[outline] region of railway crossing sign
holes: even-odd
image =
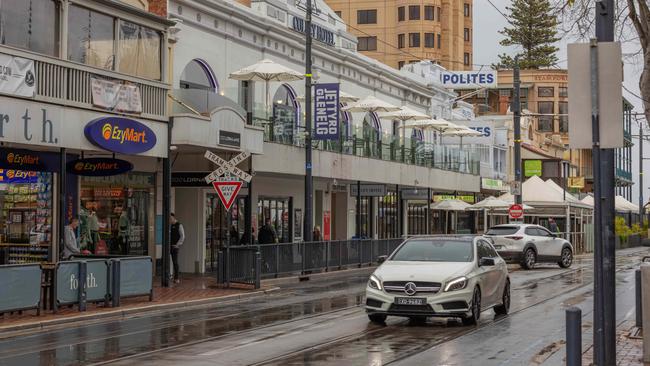
[[[218,168],[205,177],[205,181],[213,186],[226,210],[231,208],[242,186],[242,181],[250,182],[253,177],[235,166],[246,160],[250,156],[250,152],[242,152],[229,161],[223,159],[210,151],[206,151],[204,157],[217,165]]]

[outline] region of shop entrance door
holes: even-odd
[[[206,198],[205,207],[206,211],[205,236],[205,268],[206,272],[213,272],[217,270],[217,257],[219,251],[229,245],[239,245],[240,239],[244,232],[244,216],[245,198],[238,197],[229,212],[226,211],[219,198],[216,193],[207,193]]]

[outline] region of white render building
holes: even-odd
[[[214,270],[217,250],[225,245],[241,241],[249,216],[254,231],[270,219],[280,242],[300,241],[303,236],[305,155],[303,106],[304,80],[285,83],[269,82],[271,105],[265,106],[265,83],[230,80],[228,74],[264,59],[269,59],[300,72],[304,72],[304,11],[286,2],[272,0],[256,1],[249,7],[231,1],[213,0],[174,0],[169,2],[169,18],[177,23],[170,31],[173,43],[171,60],[172,86],[173,211],[184,224],[187,238],[180,252],[181,272],[204,272]],[[313,226],[319,226],[325,240],[347,239],[356,236],[374,238],[394,238],[402,235],[431,232],[433,218],[428,214],[427,202],[433,195],[454,194],[473,195],[480,192],[479,159],[471,152],[435,143],[433,134],[407,130],[402,139],[398,121],[383,120],[375,113],[341,113],[340,140],[313,144],[314,208]],[[434,117],[451,117],[451,102],[456,95],[440,87],[430,85],[421,77],[393,69],[356,52],[356,38],[346,31],[345,24],[321,1],[315,1],[320,13],[314,19],[316,37],[313,47],[314,83],[339,83],[342,92],[361,98],[371,95],[397,106],[406,106]],[[251,184],[244,187],[230,213],[224,210],[214,191],[202,178],[217,167],[202,156],[207,149],[228,160],[241,151],[250,151],[254,156],[238,167],[254,175]],[[358,183],[362,188],[358,197],[355,191]]]

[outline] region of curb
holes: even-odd
[[[343,277],[356,274],[361,274],[370,271],[374,271],[378,266],[365,266],[367,267],[345,269],[327,272],[321,272],[298,276],[285,277],[266,279],[261,281],[262,285],[275,286],[297,283],[307,280],[317,280],[326,279],[334,277]]]
[[[217,304],[232,302],[265,296],[269,294],[280,290],[280,287],[273,287],[268,289],[240,294],[227,295],[225,296],[200,299],[171,303],[139,306],[123,309],[117,309],[98,313],[84,314],[69,316],[65,316],[61,318],[6,326],[0,326],[0,332],[3,336],[0,339],[5,338],[12,335],[6,333],[43,329],[65,324],[73,324],[93,320],[122,319],[133,315],[178,310]]]

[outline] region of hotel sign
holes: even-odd
[[[312,23],[311,26],[311,32],[312,38],[328,45],[333,46],[335,45],[334,36],[334,32],[324,28],[319,25]],[[305,20],[294,16],[292,23],[292,30],[302,33],[306,33],[305,26]]]

